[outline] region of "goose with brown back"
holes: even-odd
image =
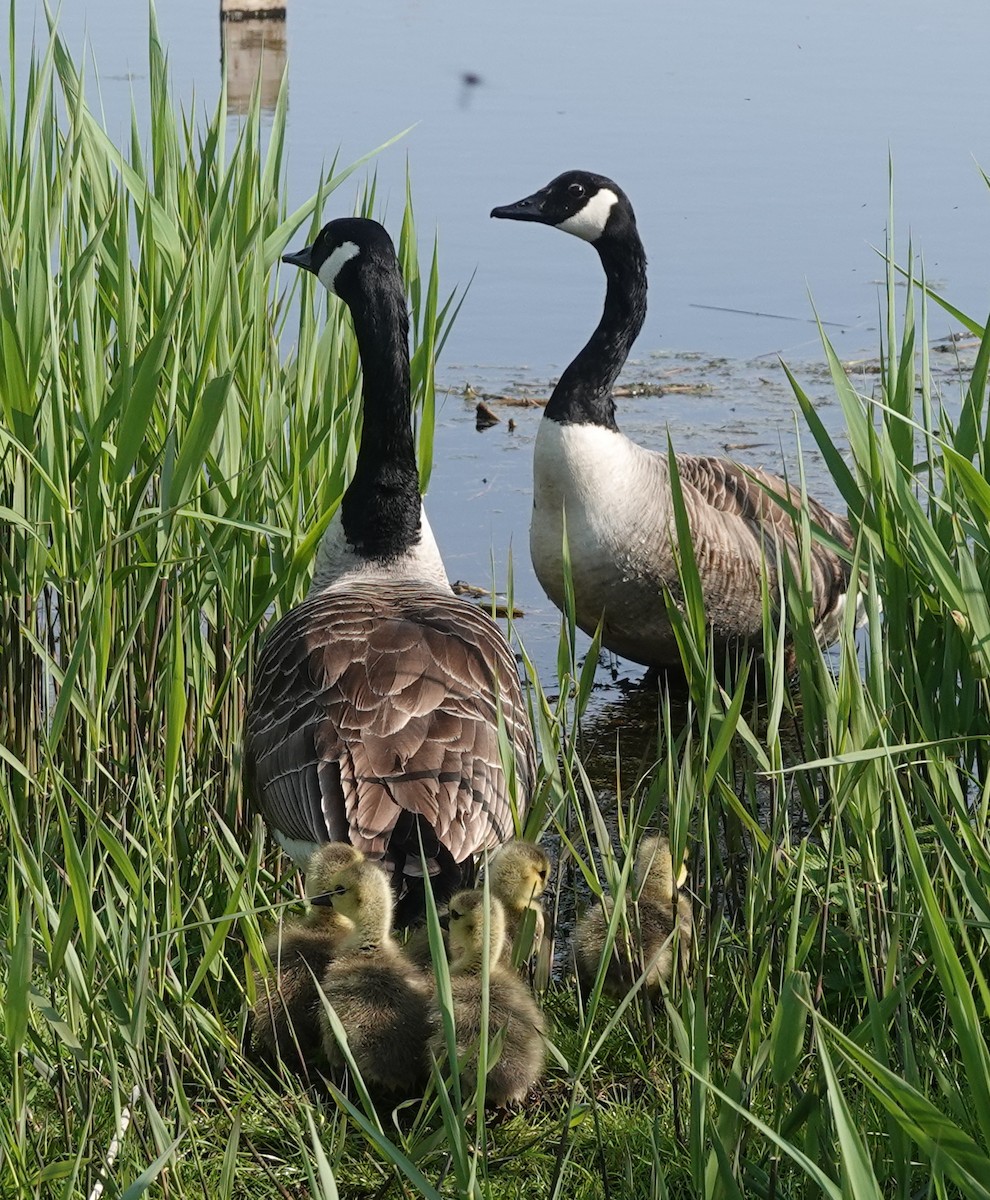
[[[590,243],[598,253],[608,282],[602,319],[584,347],[562,373],[540,422],[534,453],[534,503],[530,532],[531,557],[541,586],[559,609],[565,609],[565,529],[578,626],[592,635],[601,623],[603,646],[628,659],[655,668],[681,667],[680,653],[664,598],[680,596],[678,541],[669,457],[632,442],[616,425],[613,385],[645,320],[647,291],[646,257],[630,200],[609,178],[584,171],[568,171],[531,196],[492,211],[492,217],[550,225]],[[709,626],[717,648],[763,641],[763,576],[772,598],[779,597],[788,567],[800,571],[799,493],[778,476],[716,457],[678,453],[676,465]],[[838,636],[850,580],[849,558],[834,547],[852,548],[850,523],[809,499],[808,515],[825,536],[810,539],[810,602],[816,634],[824,644]]]
[[[277,621],[266,640],[256,670],[246,718],[245,775],[247,793],[287,853],[303,864],[322,841],[345,840],[389,870],[398,901],[396,923],[405,924],[423,909],[423,860],[440,899],[472,879],[475,856],[513,835],[513,808],[524,814],[536,773],[534,743],[513,654],[497,624],[479,608],[453,594],[422,505],[412,429],[407,309],[402,279],[392,241],[379,223],[358,217],[330,221],[313,244],[283,260],[311,272],[350,307],[363,371],[363,424],[354,474],[318,551],[308,598]],[[515,759],[510,770],[499,754],[499,718]]]

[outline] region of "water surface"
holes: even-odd
[[[978,164],[990,168],[990,76],[985,67],[990,11],[984,0],[812,3],[807,0],[713,0],[701,6],[626,0],[602,6],[511,0],[485,7],[448,0],[383,0],[375,5],[287,2],[288,17],[228,43],[228,70],[239,87],[260,41],[268,44],[266,96],[288,64],[288,205],[311,193],[329,160],[349,161],[412,125],[410,134],[377,161],[378,190],[395,233],[409,168],[425,257],[438,230],[443,285],[471,286],[438,372],[449,391],[441,406],[436,465],[427,505],[452,577],[483,583],[503,583],[512,551],[521,633],[544,674],[552,677],[558,619],[533,578],[528,557],[531,450],[539,409],[504,410],[502,423],[480,436],[464,388],[541,396],[596,323],[604,292],[599,263],[590,248],[547,229],[488,220],[490,208],[529,193],[564,168],[581,167],[612,175],[632,198],[650,258],[651,306],[626,379],[690,381],[698,389],[619,401],[619,422],[630,435],[657,448],[723,453],[776,470],[795,466],[795,408],[775,358],[782,353],[819,397],[827,426],[840,431],[841,419],[823,374],[811,298],[842,356],[876,355],[883,265],[874,248],[883,245],[888,211],[888,153],[894,166],[899,254],[906,261],[909,232],[931,278],[977,318],[990,306],[990,203]],[[60,28],[74,53],[90,42],[108,129],[123,142],[132,99],[146,111],[147,14],[143,2],[75,0],[61,12]],[[213,0],[159,0],[158,17],[179,100],[188,111],[214,106],[220,84],[222,26]],[[17,4],[20,62],[44,20],[41,0]],[[814,455],[808,455],[809,483],[827,503],[837,500]],[[332,196],[326,218],[350,212],[359,182]],[[932,333],[949,333],[949,320],[934,312]]]

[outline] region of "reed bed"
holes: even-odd
[[[326,198],[355,168],[333,166],[313,196],[291,213],[284,204],[284,95],[263,138],[258,101],[234,137],[222,103],[202,122],[177,113],[152,21],[148,134],[115,147],[88,105],[80,72],[55,33],[17,90],[12,58],[2,88],[0,132],[0,803],[5,904],[0,907],[0,1079],[10,1102],[0,1110],[0,1191],[5,1196],[322,1197],[839,1197],[990,1196],[988,681],[990,677],[990,428],[986,408],[990,337],[959,313],[981,344],[957,396],[936,394],[929,375],[925,280],[910,279],[903,311],[896,310],[892,213],[888,235],[888,314],[876,387],[858,392],[822,335],[849,442],[836,446],[793,377],[794,395],[859,531],[854,562],[869,621],[857,637],[851,608],[839,648],[826,657],[814,642],[798,570],[779,621],[767,603],[767,655],[726,665],[711,660],[690,553],[682,562],[684,695],[658,691],[654,725],[612,757],[587,754],[597,653],[576,660],[573,620],[563,620],[557,679],[540,681],[525,655],[543,782],[525,828],[555,847],[559,961],[543,997],[553,1041],[549,1074],[524,1109],[496,1124],[454,1079],[438,1078],[421,1105],[379,1115],[356,1094],[326,1099],[262,1078],[241,1051],[265,924],[294,897],[292,876],[242,806],[239,779],[242,710],[262,626],[302,596],[317,542],[342,493],[358,435],[358,356],[341,307],[278,275],[282,247],[318,227]],[[659,827],[688,852],[698,928],[694,967],[654,1009],[635,993],[623,1005],[575,992],[564,948],[575,905],[613,891],[620,927],[630,848],[642,829]],[[400,250],[413,316],[422,485],[430,477],[435,360],[457,303],[441,293],[435,261],[420,271],[411,205],[405,207]],[[782,628],[785,619],[802,670],[789,684]],[[794,516],[810,537],[806,507]]]

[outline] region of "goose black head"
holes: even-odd
[[[558,176],[542,189],[515,203],[492,209],[491,217],[541,223],[558,228],[594,244],[606,233],[611,234],[627,221],[634,223],[632,207],[624,192],[610,178],[584,171],[568,171]]]
[[[349,304],[359,289],[362,272],[369,268],[381,275],[399,273],[394,246],[388,233],[378,222],[365,218],[338,218],[325,225],[313,243],[296,252],[284,254],[281,261],[312,272],[328,290]]]

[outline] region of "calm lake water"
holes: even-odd
[[[663,447],[668,429],[678,449],[721,452],[776,469],[795,460],[794,406],[775,358],[781,353],[822,400],[826,424],[842,427],[822,372],[811,298],[844,358],[876,355],[879,339],[877,316],[888,200],[888,152],[893,163],[899,251],[906,258],[909,233],[931,279],[962,309],[982,318],[990,305],[990,197],[979,166],[990,169],[990,74],[986,69],[990,7],[982,0],[935,6],[928,0],[835,0],[828,5],[797,0],[712,0],[703,6],[624,0],[601,6],[511,0],[492,6],[410,0],[344,5],[287,0],[287,22],[236,31],[226,50],[232,71],[251,67],[251,38],[266,38],[268,79],[289,68],[289,205],[311,193],[330,158],[350,161],[413,124],[412,132],[376,160],[380,194],[395,220],[401,210],[408,161],[424,255],[438,230],[444,287],[473,283],[445,351],[439,377],[451,389],[442,408],[428,508],[452,578],[504,582],[507,556],[513,550],[520,634],[549,679],[555,658],[557,617],[533,578],[528,557],[530,461],[538,410],[503,410],[503,422],[481,436],[462,388],[540,395],[582,343],[600,314],[604,281],[592,250],[551,230],[489,221],[490,208],[528,194],[563,169],[581,167],[614,176],[634,202],[650,258],[650,313],[627,375],[689,384],[687,393],[620,401],[619,423],[638,440]],[[109,132],[122,138],[132,98],[145,109],[147,14],[141,1],[73,0],[61,12],[60,29],[75,53],[89,41]],[[222,29],[216,0],[158,0],[158,18],[179,99],[189,111],[214,104],[220,82]],[[44,24],[41,0],[17,2],[20,61]],[[359,181],[333,196],[326,218],[350,212]],[[810,478],[825,501],[835,499],[811,459]],[[933,335],[949,333],[948,319],[932,313]]]

